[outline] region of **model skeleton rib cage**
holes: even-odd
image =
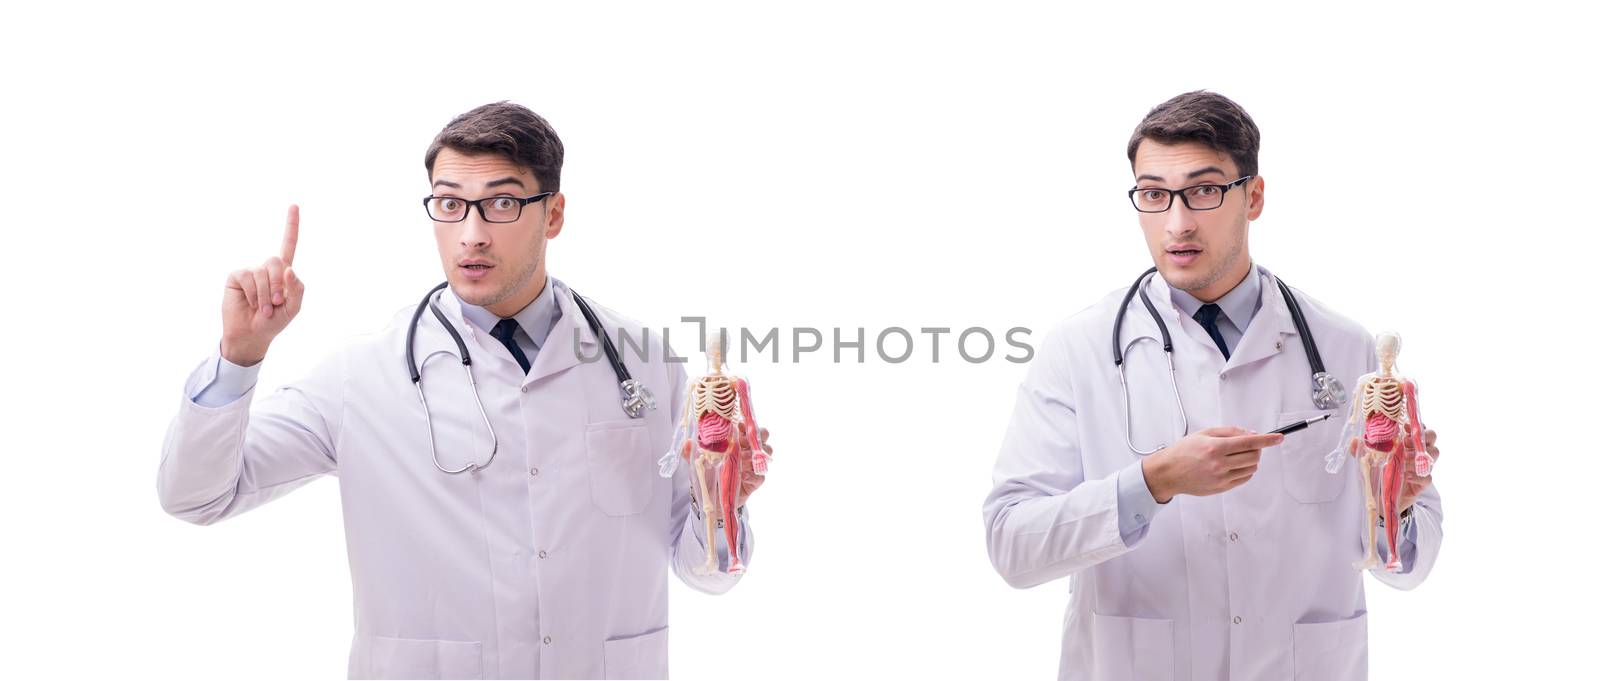
[[[1339,473],[1347,456],[1355,458],[1360,466],[1366,513],[1366,554],[1354,565],[1360,570],[1379,566],[1376,555],[1377,529],[1381,508],[1389,558],[1384,568],[1392,573],[1403,569],[1398,550],[1400,503],[1409,476],[1428,477],[1434,461],[1426,450],[1414,383],[1395,371],[1395,363],[1401,344],[1399,335],[1391,332],[1378,335],[1376,346],[1380,369],[1359,379],[1358,393],[1337,448],[1327,456],[1329,473]]]
[[[728,545],[728,574],[738,574],[744,571],[737,544],[738,524],[736,509],[739,493],[744,485],[744,462],[748,460],[755,475],[766,475],[769,455],[763,450],[751,403],[748,385],[743,378],[724,373],[721,338],[708,349],[709,372],[693,381],[687,388],[684,413],[669,450],[659,461],[663,478],[675,474],[680,458],[691,463],[691,483],[699,499],[708,542],[714,541],[716,527],[720,520]],[[717,552],[708,550],[702,574],[717,571]]]

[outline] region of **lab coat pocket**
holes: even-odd
[[[1327,473],[1325,456],[1335,447],[1340,423],[1337,417],[1313,424],[1301,431],[1285,436],[1283,444],[1263,452],[1263,457],[1276,457],[1283,476],[1283,485],[1290,497],[1302,503],[1321,503],[1333,501],[1339,497],[1346,486],[1345,475]],[[1279,414],[1276,427],[1328,413],[1320,410],[1286,412]],[[1355,467],[1347,467],[1343,472],[1347,473]]]
[[[359,679],[474,679],[483,677],[481,643],[458,641],[397,638],[373,636],[358,636],[352,654],[349,677]]]
[[[649,445],[650,440],[645,421],[631,420],[624,422],[590,424],[585,435],[590,486],[593,503],[608,516],[628,516],[640,513],[648,505],[654,490],[653,482],[657,479]]]
[[[1321,623],[1297,623],[1293,625],[1294,665],[1294,680],[1299,681],[1350,681],[1367,678],[1367,618],[1365,612],[1346,620]]]
[[[1173,620],[1110,616],[1093,613],[1092,618],[1092,679],[1137,679],[1141,681],[1172,680],[1174,673],[1173,647],[1174,643]]]
[[[605,674],[605,679],[667,679],[667,627],[636,636],[613,638],[605,641],[603,650]]]

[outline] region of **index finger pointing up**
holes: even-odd
[[[292,265],[298,239],[298,233],[299,213],[297,205],[291,205],[288,210],[286,226],[282,245],[281,258],[285,265]]]

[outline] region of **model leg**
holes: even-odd
[[[725,509],[724,516],[724,530],[728,548],[729,560],[728,574],[740,574],[745,570],[737,552],[738,521],[737,516],[737,496],[742,486],[743,475],[741,453],[737,446],[731,445],[722,465],[721,486],[721,508]]]
[[[706,562],[702,570],[702,574],[708,574],[717,570],[717,564],[715,546],[715,530],[716,508],[717,502],[706,474],[707,458],[705,452],[697,449],[693,456],[695,469],[700,489],[701,510],[706,528],[705,536],[707,540],[706,552],[707,556]]]
[[[1383,469],[1383,487],[1382,496],[1385,521],[1385,532],[1388,544],[1389,558],[1386,569],[1392,573],[1402,569],[1398,548],[1399,510],[1400,498],[1404,489],[1407,458],[1404,453],[1401,441],[1397,439],[1394,443]]]
[[[1378,503],[1373,490],[1372,459],[1363,442],[1357,440],[1352,443],[1352,451],[1358,454],[1358,466],[1361,472],[1365,507],[1367,514],[1365,552],[1363,559],[1354,564],[1359,569],[1368,569],[1379,565],[1375,552]]]

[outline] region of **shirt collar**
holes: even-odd
[[[1260,273],[1256,265],[1252,262],[1250,269],[1242,281],[1215,302],[1221,309],[1224,316],[1242,332],[1247,328],[1261,304],[1261,294]],[[1203,303],[1188,292],[1173,287],[1169,287],[1172,302],[1188,316],[1192,319]]]
[[[530,303],[512,317],[537,348],[542,348],[552,328],[561,315],[555,300],[551,278],[547,275],[541,293]],[[483,307],[460,301],[463,316],[470,322],[487,333],[492,330],[501,318]]]

